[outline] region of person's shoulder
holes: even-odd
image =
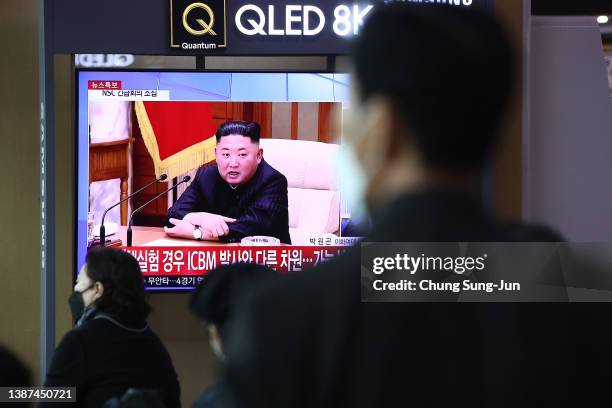
[[[76,329],[72,329],[65,334],[60,341],[53,355],[51,366],[49,369],[49,374],[54,375],[64,373],[65,367],[72,367],[76,364],[78,364],[84,360],[87,348],[87,342],[81,330]]]
[[[156,361],[161,361],[168,367],[172,367],[172,371],[174,370],[173,367],[172,359],[169,352],[161,338],[157,334],[149,325],[146,330],[140,334],[141,338],[145,340],[153,355],[154,355],[159,359]]]
[[[564,242],[565,240],[560,233],[545,225],[533,223],[510,223],[502,225],[502,232],[505,237],[505,241],[518,242]]]
[[[206,164],[198,168],[198,169],[195,175],[194,181],[197,180],[204,179],[202,178],[218,177],[218,167],[216,163],[212,163],[210,164]]]
[[[303,271],[290,273],[277,280],[263,287],[254,298],[264,302],[273,302],[284,307],[295,302],[300,307],[310,309],[317,305],[327,306],[331,303],[340,302],[343,297],[348,294],[351,298],[358,293],[360,280],[359,274],[360,256],[358,247],[348,248],[345,253],[319,265]]]
[[[193,408],[210,408],[217,407],[226,406],[228,399],[228,392],[226,384],[222,382],[220,383],[214,384],[203,390],[193,403]]]
[[[85,343],[101,341],[99,339],[105,338],[114,328],[112,323],[104,319],[93,319],[93,318],[86,321],[81,325],[72,329],[66,334],[79,338],[81,342]]]
[[[146,337],[151,340],[153,344],[161,350],[163,350],[167,354],[167,350],[162,340],[161,339],[153,329],[149,326],[142,334]]]
[[[81,327],[77,327],[70,330],[63,336],[58,345],[58,347],[71,349],[74,348],[78,348],[82,347],[88,334],[88,330],[83,331]]]
[[[262,159],[261,164],[260,162],[262,177],[263,175],[264,179],[270,182],[282,183],[287,184],[287,178],[279,171],[269,164],[269,163]]]

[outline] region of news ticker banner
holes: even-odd
[[[612,243],[379,243],[361,242],[361,300],[365,302],[612,302]]]
[[[199,247],[125,247],[121,248],[134,256],[138,262],[144,278],[145,286],[149,289],[190,289],[202,282],[206,273],[220,266],[236,263],[254,263],[267,266],[281,273],[300,271],[313,267],[332,259],[350,248],[345,246],[209,246]]]

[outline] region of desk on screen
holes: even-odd
[[[132,246],[162,247],[191,247],[214,246],[239,246],[239,243],[226,244],[215,241],[200,241],[170,237],[165,233],[163,228],[157,227],[132,226]],[[127,245],[127,227],[120,225],[118,232],[107,238],[121,240],[121,245]]]

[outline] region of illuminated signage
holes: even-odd
[[[304,54],[320,53],[343,54],[348,48],[347,39],[358,34],[368,16],[375,8],[394,3],[409,3],[434,4],[440,7],[453,7],[476,8],[490,11],[493,0],[313,0],[306,3],[275,0],[201,0],[170,0],[171,48],[189,51],[213,53],[262,54],[295,54],[297,50]]]
[[[173,48],[181,48],[185,50],[213,50],[219,48],[225,48],[227,45],[226,36],[226,7],[225,0],[206,0],[202,1],[184,0],[170,0],[170,46]]]
[[[392,3],[409,3],[433,5],[437,8],[461,8],[493,14],[495,0],[263,0],[106,0],[102,2],[91,0],[53,0],[50,4],[54,18],[53,48],[58,54],[99,54],[94,57],[85,57],[80,65],[84,67],[134,65],[129,63],[131,58],[116,57],[102,60],[98,55],[228,55],[239,56],[288,55],[345,55],[349,53],[350,39],[360,32],[363,25],[376,9]],[[117,10],[121,11],[120,22],[113,20]],[[91,10],[96,10],[96,18],[91,18]],[[74,24],[81,21],[87,24]]]
[[[314,36],[322,32],[327,22],[324,12],[318,7],[311,5],[284,5],[284,25],[278,27],[275,6],[269,4],[265,9],[253,4],[246,4],[239,8],[235,16],[235,25],[240,33],[250,36],[259,35],[264,36],[268,35],[275,36]],[[335,7],[333,13],[333,31],[336,35],[345,36],[352,34],[357,34],[365,16],[372,10],[373,6],[369,4],[365,5],[354,4],[350,6],[342,4]]]

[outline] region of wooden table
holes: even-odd
[[[90,143],[89,148],[89,182],[109,180],[118,178],[121,180],[120,187],[120,200],[126,199],[128,192],[129,162],[129,147],[133,137],[121,140],[108,142]],[[128,200],[127,200],[120,205],[120,211],[121,225],[127,225]]]
[[[165,234],[163,228],[155,227],[133,226],[132,229],[132,246],[146,246],[153,241],[161,239],[164,239],[164,246],[240,246],[240,243],[223,243],[216,241],[199,241],[191,239],[173,238]],[[117,239],[121,239],[121,245],[123,246],[127,245],[127,226],[120,226],[118,232],[106,238],[112,240]],[[156,247],[156,244],[151,245]]]

